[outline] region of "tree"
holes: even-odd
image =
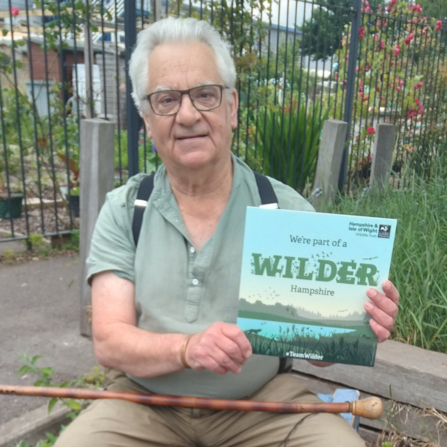
[[[447,2],[444,0],[421,0],[418,2],[423,9],[423,13],[432,17],[433,18],[443,20],[447,20]]]
[[[292,79],[292,73],[296,83],[296,79],[298,75],[300,57],[300,42],[298,38],[293,36],[293,32],[291,31],[286,42],[285,35],[281,35],[279,39],[278,46],[275,48],[271,48],[269,58],[266,54],[261,56],[261,62],[258,69],[260,79],[270,79],[275,78],[279,81],[287,80],[289,84]]]
[[[438,20],[442,20],[446,26],[447,22],[447,0],[422,0],[418,2],[422,8],[424,15],[428,15],[432,18]],[[447,33],[444,29],[440,36],[440,40],[447,46]]]
[[[302,56],[311,56],[313,60],[326,59],[330,58],[335,52],[341,48],[341,41],[345,26],[351,22],[351,16],[347,11],[352,5],[352,0],[323,0],[324,6],[319,6],[314,10],[311,18],[306,20],[302,28]],[[376,10],[378,6],[384,4],[384,0],[362,0],[362,11],[366,12],[370,12],[372,8]],[[375,19],[371,16],[370,21]]]
[[[343,9],[335,7],[336,0],[326,0],[328,7],[318,7],[313,12],[311,19],[306,20],[302,28],[302,56],[311,56],[313,60],[326,59],[332,56],[341,46],[341,39],[344,27],[349,21],[349,17]],[[348,0],[343,0],[340,7],[350,7],[352,1]]]

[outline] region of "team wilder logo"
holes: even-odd
[[[379,227],[378,237],[381,238],[390,238],[391,229],[391,225],[386,225],[380,224]]]

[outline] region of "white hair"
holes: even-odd
[[[129,74],[132,82],[133,90],[132,94],[135,104],[141,115],[143,111],[148,114],[149,108],[145,100],[148,90],[149,57],[154,47],[167,42],[174,42],[197,41],[207,44],[214,52],[219,73],[226,87],[233,89],[236,81],[236,69],[231,53],[232,48],[230,44],[222,39],[217,30],[211,25],[204,21],[191,18],[177,18],[169,17],[153,24],[138,34],[137,43],[130,60],[129,69]],[[229,100],[231,100],[231,90],[227,90]]]

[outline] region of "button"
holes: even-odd
[[[190,248],[190,252],[193,254],[194,254],[196,250],[195,249],[192,245]]]
[[[196,286],[199,284],[199,280],[195,278],[192,280],[192,284]]]

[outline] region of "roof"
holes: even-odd
[[[281,25],[275,24],[271,24],[270,26],[272,30],[278,30],[281,32],[287,33],[290,34],[302,35],[303,33],[302,31],[297,28],[293,27],[288,27]],[[269,24],[264,24],[267,25]]]

